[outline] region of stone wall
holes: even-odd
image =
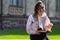
[[[7,14],[9,13],[9,10],[8,9],[9,9],[9,3],[8,3],[8,0],[3,0],[3,15],[6,15],[6,17],[5,18],[3,17],[3,20],[2,20],[3,22],[2,22],[3,24],[2,25],[4,29],[20,29],[20,28],[25,28],[26,26],[27,17],[26,18],[23,17],[23,18],[19,17],[16,18],[16,17],[13,18],[13,17],[11,17],[11,14],[9,18]],[[34,10],[34,6],[36,2],[35,2],[35,0],[25,0],[23,2],[27,4],[23,4],[23,13],[25,13],[28,16],[33,13]],[[55,13],[57,12],[55,10],[57,9],[55,7],[57,7],[55,6],[55,0],[49,0],[49,2],[48,2],[48,0],[46,0],[46,4],[47,6],[46,7],[47,8],[47,12],[48,12],[49,17],[55,17],[56,16]],[[18,16],[19,14],[18,15],[16,14],[15,16],[17,15]],[[48,4],[48,3],[50,3]],[[19,9],[19,8],[18,8]],[[12,14],[12,13],[11,13]],[[22,13],[21,13],[22,14]]]
[[[4,18],[2,23],[3,25],[2,24],[3,29],[20,29],[25,28],[26,24],[26,18]]]

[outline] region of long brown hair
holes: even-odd
[[[42,1],[40,1],[38,2],[37,3],[34,8],[34,12],[33,17],[37,18],[35,19],[38,20],[38,11],[44,8],[45,7],[41,5],[43,4]]]

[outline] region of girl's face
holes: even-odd
[[[38,13],[39,16],[43,16],[42,15],[45,11],[45,5],[43,5],[43,9],[39,10]]]

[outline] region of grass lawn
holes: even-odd
[[[18,40],[16,39],[21,40],[29,40],[30,37],[29,36],[26,32],[25,29],[19,30],[13,29],[8,30],[0,31],[0,40]],[[60,40],[60,28],[53,28],[51,33],[48,33],[48,36],[50,40]]]

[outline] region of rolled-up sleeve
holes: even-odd
[[[34,34],[35,33],[32,29],[32,19],[33,21],[32,16],[29,16],[27,22],[26,26],[26,30],[28,34]]]
[[[48,26],[50,22],[50,20],[46,14],[46,17],[45,26]]]

